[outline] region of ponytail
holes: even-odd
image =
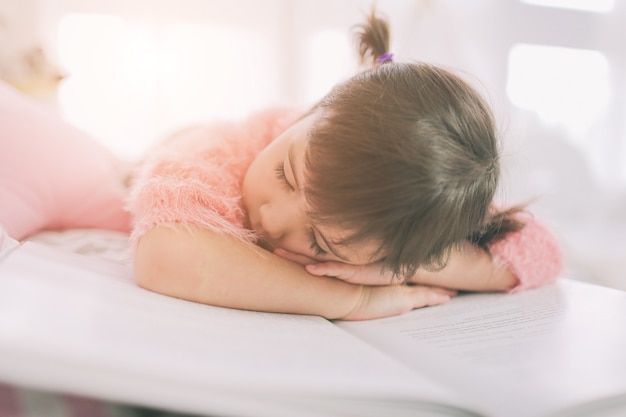
[[[489,215],[487,221],[479,231],[473,233],[468,240],[485,250],[489,244],[494,243],[504,238],[507,234],[519,231],[525,226],[524,222],[518,218],[517,214],[523,212],[523,206],[518,205],[503,211],[492,211]]]
[[[358,50],[360,64],[370,67],[374,67],[386,62],[391,62],[391,57],[389,53],[390,37],[389,24],[387,20],[376,15],[374,8],[364,24],[355,26],[355,40]]]

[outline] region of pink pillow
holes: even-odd
[[[52,111],[45,108],[8,85],[0,81],[0,226],[12,237],[19,240],[40,230],[79,228],[98,228],[128,232],[130,228],[130,215],[122,209],[126,192],[119,175],[120,162],[109,152],[86,134],[65,122]]]

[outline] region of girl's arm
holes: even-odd
[[[433,285],[467,291],[506,291],[510,290],[519,284],[519,280],[508,266],[494,259],[492,255],[485,250],[466,242],[461,248],[453,250],[446,266],[440,270],[419,269],[408,281],[414,283]]]
[[[426,285],[433,285],[456,290],[475,291],[518,291],[539,286],[554,281],[562,271],[563,262],[559,244],[549,230],[528,215],[520,213],[516,216],[524,216],[523,220],[526,225],[520,230],[509,234],[489,245],[488,251],[466,242],[461,248],[452,252],[446,267],[440,270],[419,269],[414,276],[407,279],[408,282]],[[347,282],[370,285],[387,285],[395,280],[389,273],[382,272],[380,264],[357,266],[333,262],[324,263],[305,265],[308,272],[320,276],[334,276]],[[403,283],[400,279],[395,283]],[[285,254],[287,258],[293,255]]]
[[[135,276],[139,285],[149,290],[183,299],[212,305],[249,310],[318,315],[331,319],[367,319],[401,314],[412,309],[447,302],[453,293],[442,289],[423,286],[410,287],[393,285],[373,287],[353,284],[329,277],[313,277],[301,266],[227,234],[222,234],[206,228],[171,225],[153,227],[138,241],[135,254]]]
[[[467,242],[461,249],[452,252],[446,266],[439,270],[418,269],[415,275],[405,280],[394,278],[390,273],[383,271],[381,263],[360,266],[350,265],[337,262],[330,262],[306,265],[306,270],[315,275],[336,277],[347,282],[368,285],[383,285],[408,283],[442,287],[455,290],[472,291],[497,291],[508,290],[518,285],[518,279],[505,264],[495,262],[488,252]]]

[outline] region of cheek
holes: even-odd
[[[245,208],[249,215],[250,215],[257,210],[260,204],[260,200],[259,189],[257,179],[258,177],[255,173],[256,169],[253,163],[249,168],[244,177],[241,191],[242,193],[242,201]]]
[[[285,250],[297,255],[305,257],[311,261],[315,261],[315,255],[312,251],[310,247],[310,243],[307,236],[304,233],[300,234],[299,233],[290,235],[289,238],[285,239],[280,242],[280,247]]]
[[[271,160],[267,155],[260,154],[251,164],[245,174],[242,186],[242,197],[244,206],[251,216],[254,211],[258,211],[259,207],[270,199],[271,195],[271,190],[275,183],[274,171]]]

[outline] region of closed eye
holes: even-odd
[[[320,256],[325,254],[327,253],[318,243],[313,229],[310,229],[308,235],[311,250],[315,253],[316,256]]]
[[[276,177],[287,190],[291,191],[295,190],[294,188],[289,182],[286,176],[284,166],[285,166],[284,162],[280,162],[275,166],[275,171]]]

